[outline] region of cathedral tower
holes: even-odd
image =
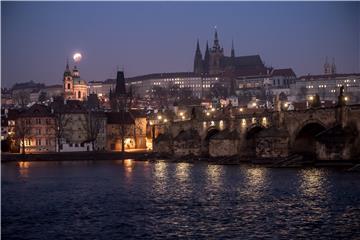
[[[206,48],[204,58],[203,69],[205,73],[209,73],[210,56],[210,50],[209,52],[208,41],[206,44]]]
[[[197,45],[195,54],[194,63],[194,73],[202,73],[203,71],[203,63],[201,51],[199,45],[199,40],[197,40]]]
[[[333,57],[332,61],[331,70],[331,74],[336,74],[336,69],[335,60]]]
[[[328,59],[327,56],[324,64],[324,74],[327,75],[331,74],[332,70],[331,72],[331,66],[328,62]]]
[[[221,67],[221,63],[223,56],[224,58],[223,49],[220,45],[219,43],[218,36],[216,28],[215,30],[214,43],[210,53],[210,57],[209,72],[211,74],[217,74],[222,72]]]
[[[64,98],[67,99],[72,99],[73,91],[74,90],[72,74],[69,67],[68,60],[67,62],[63,77],[63,82]]]

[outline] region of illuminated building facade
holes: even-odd
[[[63,82],[64,98],[70,100],[79,100],[81,101],[86,100],[88,93],[88,88],[87,83],[85,80],[81,80],[79,71],[75,65],[71,71],[67,62],[63,77]]]
[[[133,94],[136,96],[145,97],[150,97],[152,93],[154,87],[160,87],[167,88],[173,85],[176,85],[180,88],[188,88],[192,90],[194,96],[200,98],[210,91],[211,86],[221,80],[221,75],[216,75],[210,76],[198,74],[191,72],[177,72],[173,73],[161,73],[151,74],[129,78],[126,79],[127,86],[132,88]]]
[[[351,74],[335,74],[313,75],[307,75],[299,77],[296,81],[296,83],[291,85],[291,93],[298,101],[307,100],[308,97],[318,94],[321,100],[337,101],[341,85],[344,86],[345,93],[348,98],[349,103],[360,103],[360,73],[353,73]]]

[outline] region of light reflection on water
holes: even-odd
[[[245,185],[241,190],[241,194],[243,194],[247,196],[255,199],[261,197],[264,193],[266,184],[267,184],[267,170],[268,169],[259,167],[255,168],[249,167],[251,168],[246,168],[244,171],[245,175],[245,179],[244,181]]]
[[[326,191],[327,185],[325,185],[326,177],[326,173],[321,169],[304,169],[300,171],[300,190],[305,196],[310,197],[315,197],[322,198],[326,197]]]
[[[191,165],[190,163],[179,163],[175,165],[177,166],[176,167],[175,174],[177,179],[180,183],[185,182],[188,180],[189,176],[189,169]]]
[[[214,165],[210,164],[208,165],[207,166],[206,172],[207,174],[207,178],[209,185],[215,188],[216,188],[220,187],[222,183],[223,167],[222,165]]]
[[[291,239],[297,238],[321,239],[357,239],[353,236],[360,236],[360,174],[328,169],[278,169],[248,166],[235,166],[200,164],[157,162],[141,162],[128,159],[114,162],[36,162],[2,163],[2,238],[7,239],[20,239],[25,236],[29,239],[70,239],[76,236],[86,239],[165,239],[173,238],[202,239],[214,238],[219,239],[229,238],[238,239]]]
[[[18,162],[19,172],[20,176],[26,178],[30,175],[29,174],[30,162],[20,161],[22,162]]]

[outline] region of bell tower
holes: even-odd
[[[68,60],[67,62],[63,77],[63,82],[64,98],[67,99],[71,99],[73,98],[73,94],[74,86],[73,81],[72,74],[69,67]]]

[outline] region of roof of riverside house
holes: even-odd
[[[287,68],[285,69],[274,69],[272,73],[270,74],[273,76],[281,76],[292,77],[296,77],[296,75],[293,71],[292,68]]]
[[[18,116],[21,117],[51,117],[52,115],[50,108],[44,105],[38,104],[34,104],[29,108],[21,112]]]
[[[180,141],[195,140],[199,140],[201,139],[199,134],[198,133],[195,129],[191,129],[186,131],[182,131],[173,139],[176,141]]]
[[[134,119],[129,112],[105,112],[107,119],[107,124],[126,124],[128,125],[135,124],[135,120]]]
[[[83,102],[82,102],[78,100],[66,100],[65,102],[63,101],[56,101],[52,102],[50,106],[54,109],[55,112],[68,113],[86,113],[86,109]]]
[[[346,74],[332,74],[314,75],[304,75],[299,77],[298,79],[307,81],[310,80],[327,79],[331,79],[345,77],[349,77],[353,76],[356,77],[360,77],[360,73],[350,73]]]
[[[131,110],[129,111],[132,117],[135,118],[146,118],[147,116],[146,111],[142,110]]]

